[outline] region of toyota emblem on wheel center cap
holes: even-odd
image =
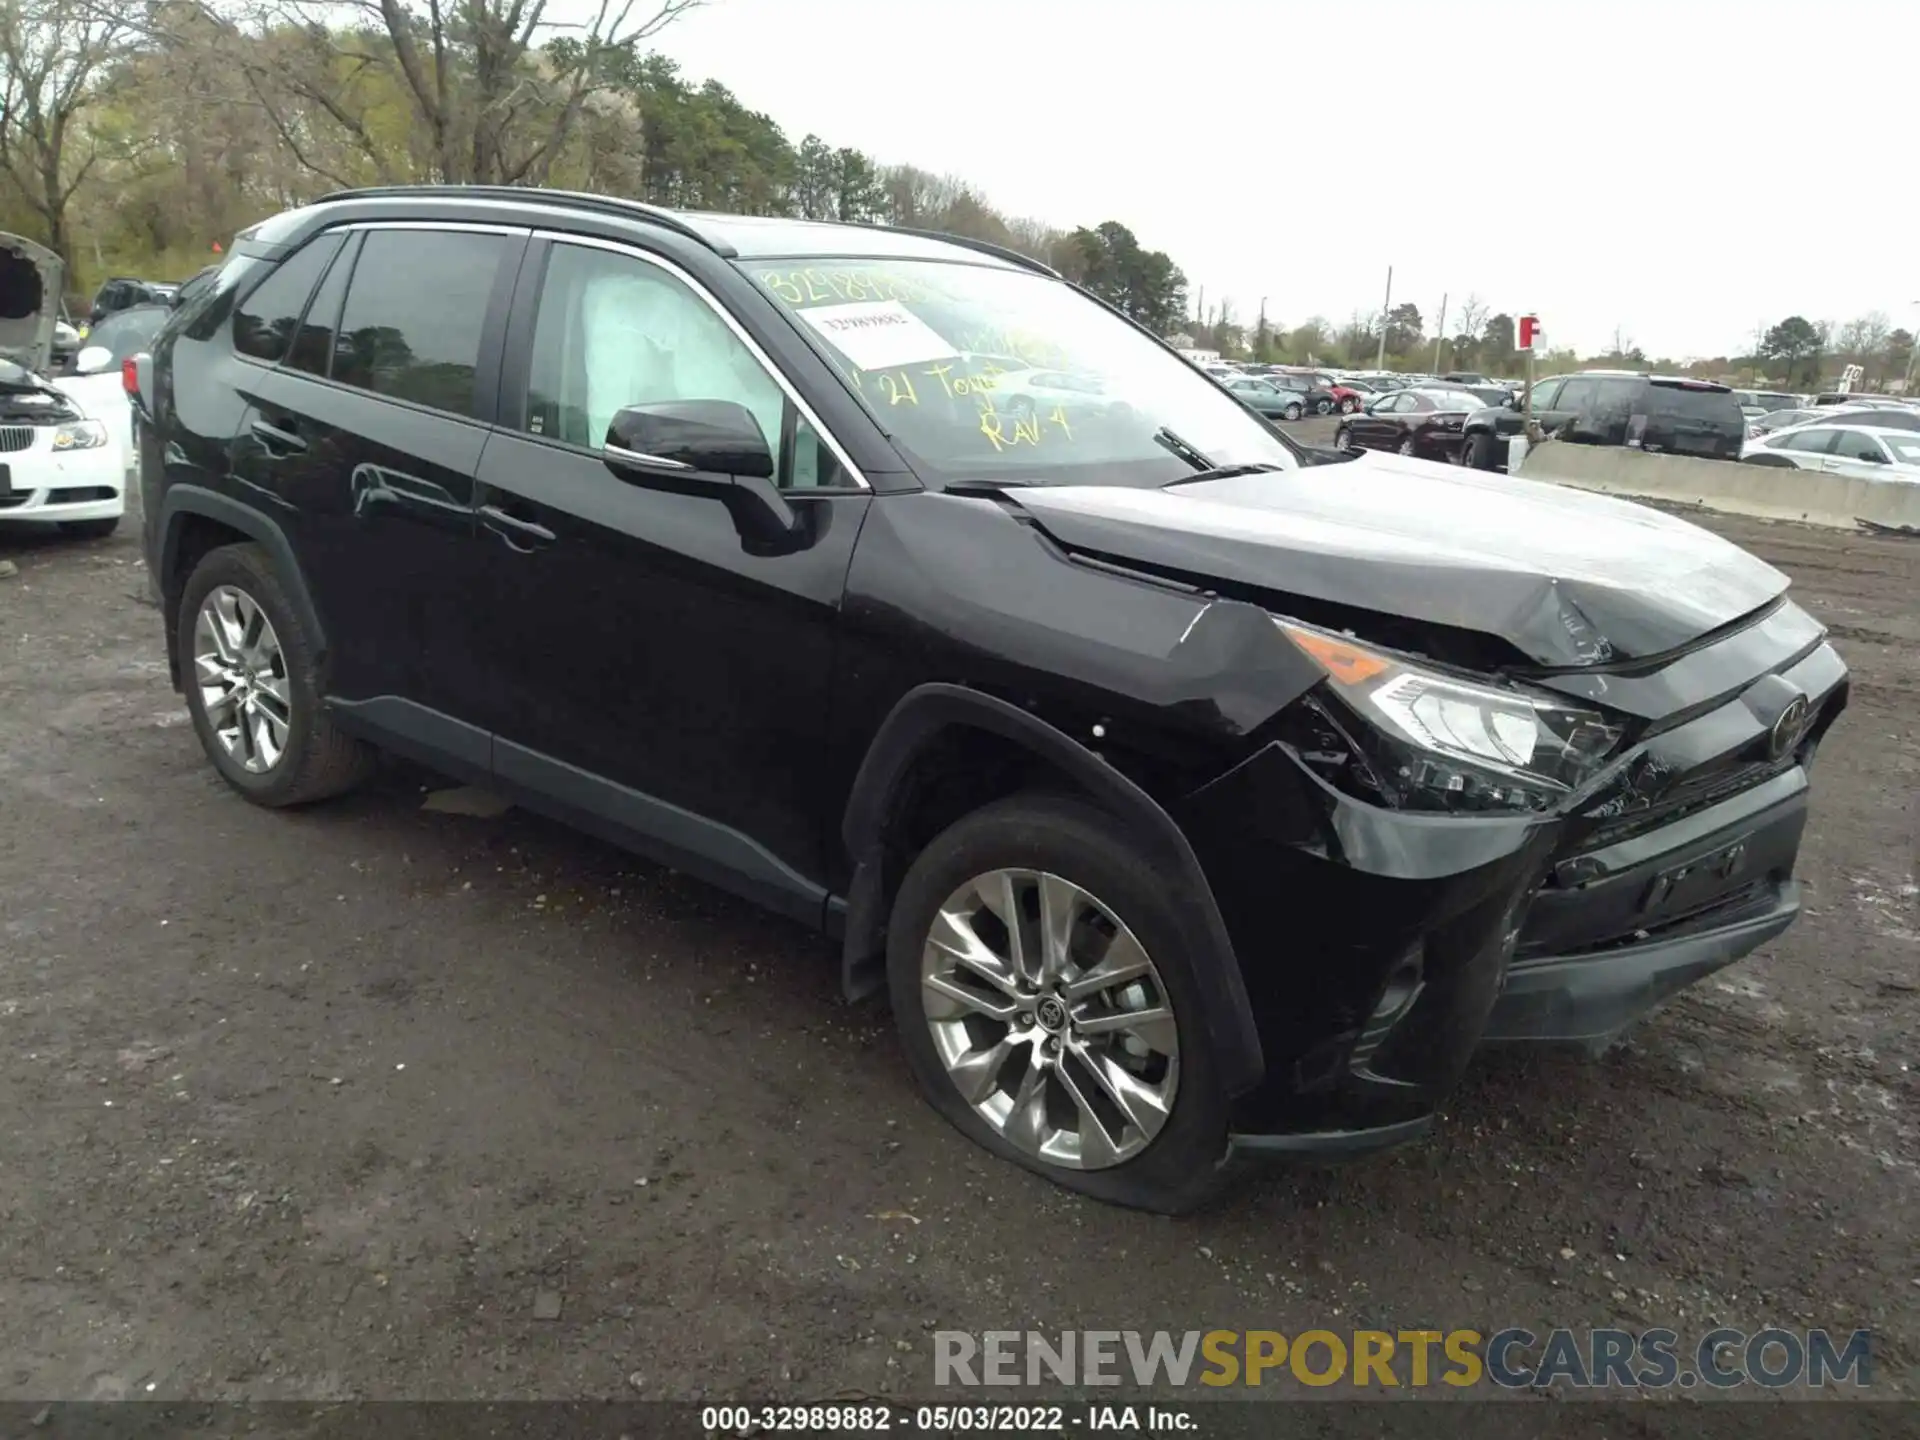
[[[1041,1000],[1037,1008],[1036,1017],[1039,1024],[1049,1032],[1060,1032],[1068,1026],[1069,1017],[1066,1007],[1059,999],[1050,996]]]

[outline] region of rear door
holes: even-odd
[[[1840,432],[1828,427],[1815,427],[1810,429],[1792,431],[1781,438],[1779,444],[1767,447],[1786,456],[1799,468],[1822,469]]]
[[[1830,472],[1863,479],[1884,480],[1897,477],[1891,466],[1893,458],[1877,437],[1863,430],[1851,429],[1836,429],[1832,449],[1822,462],[1822,468]]]
[[[235,472],[276,497],[328,632],[328,696],[343,712],[380,728],[397,749],[420,745],[443,751],[484,774],[491,747],[472,717],[486,708],[488,648],[473,624],[471,593],[478,582],[473,481],[496,403],[501,335],[527,231],[507,227],[374,223],[321,238],[339,247],[323,282],[304,311],[243,301],[236,317],[236,347],[260,350],[245,393],[252,406],[235,445]],[[277,333],[271,341],[247,333],[262,326]]]

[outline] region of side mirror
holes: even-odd
[[[766,544],[792,540],[800,528],[800,519],[774,484],[774,459],[767,441],[752,413],[737,402],[695,399],[624,407],[612,417],[602,449],[605,463],[618,477],[643,487],[718,500],[725,505],[743,539]]]
[[[113,352],[105,346],[93,345],[80,349],[74,360],[74,373],[81,375],[100,373],[113,367]]]

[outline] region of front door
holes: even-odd
[[[662,258],[606,241],[536,240],[514,311],[499,428],[481,456],[476,504],[490,559],[483,613],[494,651],[494,769],[502,784],[567,818],[808,921],[820,921],[825,843],[835,821],[819,788],[836,620],[854,544],[870,495],[721,304]],[[601,448],[614,412],[631,405],[688,400],[730,400],[751,411],[775,455],[780,486],[801,520],[793,541],[773,547],[744,537],[718,500],[663,488],[629,466],[610,468]]]

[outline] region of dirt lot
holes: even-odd
[[[1204,1216],[1177,1222],[1100,1208],[984,1158],[915,1099],[882,1010],[844,1008],[823,943],[687,880],[518,813],[487,819],[422,810],[425,776],[397,770],[372,793],[294,816],[252,809],[216,781],[166,680],[131,523],[110,543],[0,539],[20,573],[0,581],[0,1303],[0,1400],[111,1397],[828,1397],[842,1390],[927,1395],[931,1328],[1672,1325],[1873,1327],[1881,1393],[1920,1382],[1920,937],[1914,797],[1920,786],[1920,543],[1715,520],[1793,575],[1797,595],[1834,629],[1856,674],[1853,705],[1822,754],[1803,868],[1811,909],[1783,941],[1671,1005],[1604,1061],[1491,1059],[1477,1068],[1430,1143],[1340,1169],[1270,1173]]]

